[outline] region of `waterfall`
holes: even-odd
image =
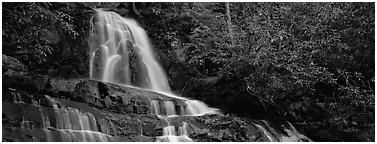
[[[34,134],[43,135],[39,140],[43,141],[52,142],[56,141],[69,142],[100,142],[113,141],[117,139],[108,133],[112,127],[100,127],[96,117],[91,113],[80,109],[69,107],[63,107],[61,101],[51,97],[47,95],[35,95],[24,93],[19,92],[13,89],[9,89],[9,93],[11,97],[10,101],[16,105],[21,105],[22,109],[26,105],[30,105],[25,108],[30,108],[36,110],[35,113],[26,114],[22,112],[22,120],[20,120],[20,125],[19,129],[28,131],[31,130],[41,130],[41,134],[36,131],[36,133]],[[32,115],[33,119],[29,119]],[[34,124],[39,123],[38,126]]]
[[[182,126],[179,127],[179,132],[178,136],[175,127],[170,124],[169,120],[165,118],[164,120],[167,122],[168,126],[164,127],[163,130],[163,136],[161,136],[157,138],[157,142],[193,142],[193,140],[187,136],[187,132],[186,127],[187,127],[185,122],[182,123]]]
[[[140,27],[135,20],[125,18],[114,12],[108,12],[97,8],[95,16],[91,20],[91,33],[89,37],[90,43],[90,79],[96,80],[146,89],[165,95],[165,96],[184,101],[184,105],[177,105],[175,100],[150,99],[151,105],[150,111],[167,122],[167,126],[163,128],[163,136],[158,137],[157,140],[162,142],[167,141],[194,141],[188,135],[186,129],[187,125],[184,121],[179,127],[170,124],[169,118],[180,116],[198,116],[211,113],[219,113],[218,109],[208,107],[205,103],[197,100],[193,100],[175,95],[171,92],[168,80],[163,69],[159,64],[156,59],[153,52],[152,46],[145,30]],[[300,135],[290,124],[290,128],[284,129],[288,136],[279,133],[265,121],[261,121],[262,124],[253,124],[266,136],[269,141],[295,141],[304,135]],[[60,128],[68,128],[76,131],[75,124],[65,123],[58,122],[58,124],[64,124]],[[87,123],[88,116],[80,119],[80,130],[85,130],[88,125],[82,125],[81,123]],[[62,118],[56,118],[59,119],[70,117],[64,113],[61,113]]]
[[[98,9],[96,15],[91,19],[92,31],[90,37],[91,42],[90,71],[91,79],[97,79],[102,81],[126,85],[131,85],[140,87],[160,92],[166,92],[170,93],[170,87],[168,83],[168,80],[161,66],[157,62],[153,53],[152,47],[145,31],[133,20],[124,18],[113,12],[108,12]],[[138,65],[136,67],[130,68],[134,65]],[[122,82],[118,80],[122,78]]]
[[[152,90],[173,98],[182,99],[186,101],[189,113],[192,115],[198,115],[208,113],[214,113],[214,109],[208,107],[202,102],[195,100],[191,100],[181,97],[175,95],[171,92],[167,77],[164,71],[155,58],[150,41],[144,29],[141,28],[134,20],[121,17],[121,16],[114,12],[109,12],[98,9],[96,15],[91,20],[92,31],[90,35],[91,44],[90,69],[90,73],[91,79],[96,79],[106,82],[139,87]],[[164,105],[167,110],[167,115],[175,115],[174,103],[170,101],[164,101]],[[158,105],[156,102],[154,105]]]
[[[164,71],[155,58],[150,41],[144,29],[141,28],[134,20],[121,17],[121,16],[114,12],[109,12],[98,9],[96,14],[91,20],[92,31],[90,35],[91,44],[90,69],[90,78],[107,82],[130,86],[134,86],[151,90],[173,98],[177,98],[186,101],[186,106],[179,108],[180,113],[176,113],[176,104],[172,101],[163,101],[151,100],[152,111],[161,118],[166,120],[170,117],[181,115],[189,115],[193,116],[202,115],[208,113],[217,113],[218,109],[210,108],[202,102],[181,97],[175,95],[171,92],[167,77]],[[178,137],[174,126],[171,126],[168,122],[168,126],[163,129],[164,136],[159,139],[159,141],[192,141],[186,134],[185,125],[178,128],[182,131]]]
[[[50,118],[41,111],[42,124],[47,137],[47,141],[54,141],[50,131],[58,131],[61,137],[61,141],[72,142],[78,141],[91,142],[103,142],[112,140],[112,136],[105,134],[107,132],[99,129],[96,119],[91,113],[83,112],[77,109],[70,108],[64,109],[58,107],[57,101],[52,98],[48,96],[45,96],[53,107],[55,115],[54,121],[55,125],[51,125]]]

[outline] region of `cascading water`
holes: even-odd
[[[13,104],[30,105],[38,108],[38,112],[36,112],[36,115],[40,114],[41,121],[41,127],[37,127],[32,124],[36,122],[34,121],[26,120],[22,117],[21,128],[27,130],[36,129],[41,129],[46,137],[45,141],[51,142],[55,141],[72,142],[82,141],[85,142],[101,142],[112,141],[114,140],[113,136],[107,134],[110,128],[98,127],[99,126],[95,117],[92,113],[85,112],[75,108],[64,108],[59,106],[58,101],[51,97],[46,95],[40,96],[37,98],[32,95],[28,98],[20,93],[10,89],[10,94],[13,100]],[[44,105],[52,105],[52,113],[51,108],[45,109],[39,100],[45,99]]]
[[[192,100],[175,95],[171,92],[168,80],[162,68],[157,62],[154,56],[151,45],[146,33],[134,20],[121,17],[121,16],[114,12],[109,12],[98,9],[96,14],[91,20],[91,24],[92,30],[90,36],[90,46],[91,50],[90,63],[90,78],[101,81],[147,89],[163,94],[174,99],[184,100],[185,106],[179,106],[170,100],[151,100],[151,112],[154,112],[157,116],[166,121],[167,126],[163,128],[163,136],[158,137],[156,141],[194,141],[188,137],[186,129],[187,125],[184,121],[177,129],[169,123],[169,118],[183,115],[190,116],[197,116],[212,113],[218,113],[218,109],[211,108],[202,102],[196,100]],[[290,138],[299,137],[302,135],[295,135],[290,137],[286,137],[278,133],[266,123],[265,125],[254,124],[258,129],[264,133],[268,140],[273,141],[295,141]],[[285,130],[289,134],[299,133],[297,131]]]
[[[259,122],[260,122],[259,124],[255,123],[253,125],[257,127],[264,135],[270,142],[305,142],[312,141],[311,139],[300,133],[293,127],[291,123],[287,122],[288,126],[283,126],[283,129],[286,134],[283,134],[274,129],[268,122],[264,120],[260,120]]]
[[[186,100],[191,115],[205,114],[206,113],[215,111],[215,109],[210,108],[203,103],[195,100],[191,100],[177,96],[176,96],[171,92],[168,80],[163,70],[156,60],[153,54],[151,45],[145,31],[133,20],[124,18],[113,12],[108,12],[98,9],[96,15],[92,18],[91,23],[93,29],[90,37],[91,43],[90,78],[94,79],[118,84],[135,86],[152,90],[166,95],[175,98]],[[165,106],[171,106],[165,103]]]
[[[108,12],[98,9],[96,15],[91,19],[92,32],[90,38],[91,41],[90,78],[107,82],[125,85],[130,85],[152,90],[166,95],[171,97],[185,100],[187,105],[185,108],[181,107],[180,110],[180,115],[202,115],[208,113],[217,113],[216,109],[210,108],[203,103],[195,100],[191,100],[176,96],[171,92],[168,80],[163,70],[156,60],[153,54],[152,47],[145,31],[133,20],[124,18],[113,12]],[[160,103],[157,101],[151,101],[151,105],[153,106],[155,113],[163,119],[173,116],[177,116],[174,102],[170,101],[163,101]],[[168,122],[168,126],[164,128],[164,136],[158,141],[193,141],[187,137],[186,133],[182,133],[177,138],[174,126],[171,126]],[[160,107],[164,107],[164,113],[161,114]],[[185,125],[179,128],[184,129]]]
[[[60,109],[57,104],[55,100],[47,96],[45,96],[49,101],[53,108],[56,114],[56,117],[54,123],[56,124],[55,126],[51,125],[49,118],[45,116],[43,111],[41,112],[43,121],[42,126],[47,129],[44,130],[46,134],[49,141],[53,141],[50,130],[58,131],[61,135],[62,141],[73,142],[77,141],[92,142],[99,142],[112,141],[112,136],[105,134],[108,130],[103,128],[101,129],[97,128],[97,123],[95,118],[91,113],[82,112],[77,109]]]
[[[170,89],[167,78],[164,73],[162,67],[157,63],[153,54],[152,47],[145,31],[133,20],[124,18],[113,12],[106,12],[99,9],[96,15],[91,19],[92,24],[91,47],[91,54],[90,75],[91,79],[95,79],[107,82],[128,85],[132,85],[161,92],[166,92],[170,93]],[[97,55],[99,58],[95,59]]]

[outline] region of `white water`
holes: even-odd
[[[175,104],[171,101],[164,101],[164,106],[166,110],[166,115],[169,115],[167,116],[172,115],[176,115],[175,106]]]
[[[298,132],[293,126],[291,123],[287,122],[287,123],[289,126],[290,127],[285,127],[285,125],[282,129],[288,134],[282,134],[276,131],[274,127],[270,126],[269,122],[265,121],[266,120],[261,120],[262,124],[260,124],[254,123],[254,124],[266,137],[270,142],[303,142],[312,141],[312,140]]]
[[[145,31],[133,20],[124,18],[113,12],[108,12],[98,9],[96,15],[91,19],[92,32],[90,36],[91,41],[90,74],[91,79],[95,79],[107,82],[125,85],[135,86],[152,90],[170,97],[179,99],[185,101],[186,105],[185,107],[182,106],[178,108],[180,112],[179,115],[176,111],[176,104],[172,101],[167,101],[163,100],[160,102],[156,100],[151,100],[152,111],[161,118],[166,120],[170,117],[185,115],[196,116],[211,113],[218,113],[218,109],[210,108],[202,102],[195,100],[191,100],[181,97],[175,95],[171,92],[168,80],[163,69],[158,63],[154,56],[151,44]],[[175,131],[175,127],[169,124],[163,130],[164,135],[158,141],[193,141],[185,133],[181,133],[178,137]],[[131,69],[131,66],[136,63],[138,68]],[[184,126],[178,128],[182,131],[186,131]],[[134,56],[131,55],[131,51],[135,52]],[[118,80],[123,78],[123,81]],[[137,57],[133,59],[130,57]]]
[[[283,136],[281,139],[281,140],[286,142],[293,141],[301,141],[306,140],[312,142],[312,140],[306,136],[298,132],[292,124],[288,122],[289,126],[290,127],[283,130],[286,131],[288,135],[289,136]]]
[[[129,85],[139,84],[136,86],[161,92],[166,92],[170,93],[170,87],[166,76],[163,70],[156,60],[153,53],[151,44],[145,31],[133,20],[124,18],[113,12],[106,12],[99,9],[95,17],[91,19],[92,24],[91,43],[91,60],[90,73],[91,79],[98,79],[107,82]],[[141,68],[136,70],[134,73],[137,77],[145,78],[142,81],[132,80],[131,75],[133,71],[130,68],[130,64],[137,63]],[[136,60],[132,61],[130,58],[130,51],[134,51],[136,54]],[[99,50],[102,54],[99,59],[94,59]],[[122,82],[119,82],[115,79],[126,79]],[[131,45],[127,45],[128,41]],[[122,63],[118,63],[121,59]],[[95,75],[99,75],[99,77],[95,77]],[[144,72],[148,73],[145,76]]]
[[[133,20],[124,18],[113,12],[108,12],[98,9],[96,16],[92,18],[91,23],[92,27],[91,40],[91,60],[90,73],[91,79],[98,79],[102,81],[126,85],[133,85],[137,84],[140,87],[152,90],[166,95],[167,96],[174,98],[182,99],[186,101],[188,111],[187,115],[200,115],[208,113],[214,113],[215,109],[209,107],[202,102],[194,100],[191,100],[172,94],[166,75],[161,66],[157,63],[148,37],[145,31]],[[130,51],[135,51],[138,63],[140,66],[133,75],[142,81],[132,80],[134,78],[131,77],[133,70],[130,69],[130,65],[134,62],[129,58]],[[173,102],[165,101],[164,106],[166,110],[166,115],[176,115]],[[95,56],[99,50],[103,54],[99,57],[102,59],[96,59]],[[124,83],[117,81],[117,79],[125,79]],[[131,45],[127,46],[128,41]],[[94,77],[95,75],[99,75],[99,77]]]
[[[54,121],[55,125],[51,125],[50,119],[41,109],[42,124],[44,132],[46,133],[47,141],[54,141],[50,131],[58,131],[61,136],[61,141],[74,142],[80,141],[89,142],[103,142],[112,140],[112,136],[106,134],[103,132],[107,132],[106,129],[99,130],[97,126],[97,122],[94,116],[90,113],[82,112],[77,109],[69,108],[71,109],[59,108],[58,106],[58,102],[54,99],[48,96],[44,96],[49,100],[49,102],[53,107],[55,114]]]
[[[178,134],[177,133],[175,127],[170,125],[169,120],[165,118],[164,120],[168,123],[168,126],[164,127],[163,130],[163,136],[161,136],[157,138],[157,142],[193,142],[193,140],[187,136],[187,132],[186,128],[187,123],[184,122],[178,129],[179,129]]]

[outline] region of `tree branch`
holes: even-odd
[[[143,17],[141,15],[137,10],[135,4],[135,2],[132,2],[132,8],[133,12],[139,17]]]

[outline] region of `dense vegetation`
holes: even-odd
[[[175,62],[190,68],[191,76],[200,79],[219,77],[236,80],[243,85],[238,89],[247,90],[251,97],[256,97],[263,103],[278,107],[281,115],[287,119],[298,124],[311,125],[320,125],[324,128],[336,129],[336,132],[353,136],[342,140],[360,140],[354,135],[367,132],[374,140],[374,117],[375,111],[374,102],[374,41],[375,9],[374,3],[82,3],[75,6],[85,5],[89,7],[105,7],[118,11],[123,15],[137,19],[147,31],[156,49],[160,53]],[[48,74],[59,75],[61,70],[70,69],[67,73],[71,75],[73,70],[84,76],[88,66],[86,37],[87,35],[89,14],[74,13],[71,9],[72,3],[3,3],[3,53],[14,57],[22,61],[32,71]]]
[[[2,31],[3,41],[3,53],[7,55],[15,57],[28,66],[28,69],[32,72],[43,74],[62,75],[75,75],[87,73],[88,66],[84,62],[89,60],[87,55],[86,57],[87,43],[86,38],[88,34],[90,14],[86,11],[80,10],[80,6],[73,10],[69,5],[60,3],[3,3],[3,27]]]

